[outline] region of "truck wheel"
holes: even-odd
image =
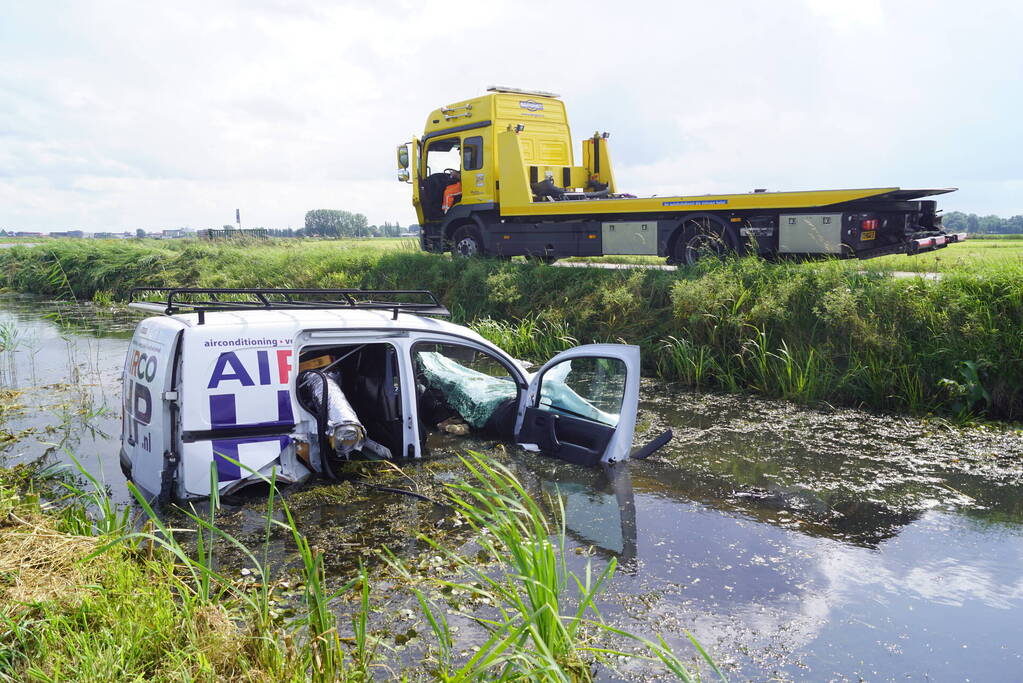
[[[721,259],[731,248],[726,237],[726,228],[710,218],[696,218],[685,221],[681,229],[682,233],[675,243],[672,255],[672,260],[680,265],[692,266],[702,259],[710,257]]]
[[[474,225],[465,225],[456,229],[452,238],[452,255],[456,257],[467,257],[480,256],[484,255],[483,243],[478,231]]]

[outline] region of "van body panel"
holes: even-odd
[[[206,440],[182,444],[182,460],[184,464],[181,482],[184,492],[180,497],[184,499],[209,496],[211,480],[210,462],[215,462],[218,487],[222,492],[236,487],[246,479],[258,479],[257,473],[278,461],[283,453],[292,443],[292,438],[286,434],[277,436],[245,437]],[[279,478],[287,482],[298,480],[300,473],[291,472]],[[271,473],[266,471],[262,474],[269,479]],[[278,465],[278,473],[282,472],[284,468]]]
[[[297,408],[291,387],[298,366],[293,342],[294,326],[277,325],[245,326],[240,328],[203,325],[187,330],[183,345],[182,427],[185,433],[248,427],[294,426]]]

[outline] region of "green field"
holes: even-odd
[[[858,262],[861,268],[872,270],[909,271],[916,272],[946,272],[964,268],[984,268],[992,266],[1023,266],[1023,239],[1009,236],[985,238],[972,238],[963,243],[954,244],[938,251],[914,256],[894,255]]]
[[[963,268],[987,267],[993,265],[1023,265],[1023,236],[1000,236],[996,237],[973,238],[937,251],[913,256],[893,255],[864,260],[840,261],[844,266],[854,270],[865,270],[873,272],[945,272]],[[564,259],[570,262],[612,263],[646,265],[663,265],[666,259],[650,256],[606,256],[600,257]],[[803,267],[814,268],[817,262],[808,262]]]
[[[875,272],[945,272],[959,269],[1002,265],[1017,266],[1023,264],[1023,235],[972,237],[966,242],[933,252],[914,256],[894,255],[865,260],[840,261],[845,268]],[[260,244],[288,250],[296,254],[305,254],[327,248],[352,254],[370,255],[386,251],[419,252],[419,243],[417,238],[347,238],[336,240],[296,239],[237,243],[223,242],[214,244],[218,246],[243,246],[256,249]],[[585,258],[578,257],[562,259],[567,262],[649,265],[665,265],[665,259],[652,256],[605,256]],[[184,246],[195,242],[186,240],[171,240],[167,241],[146,239],[141,241],[131,240],[135,244],[144,244],[157,249],[179,250]],[[15,243],[23,242],[40,243],[39,238],[0,238],[0,242]],[[65,240],[45,240],[40,247],[59,243]],[[122,240],[99,240],[99,243],[116,244]],[[820,262],[811,262],[802,265],[807,268],[816,267]]]

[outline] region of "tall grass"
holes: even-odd
[[[460,569],[464,579],[432,579],[443,589],[457,590],[480,598],[497,611],[496,617],[471,617],[488,631],[489,636],[466,661],[456,662],[453,655],[452,636],[444,613],[417,587],[413,591],[439,645],[434,676],[444,681],[527,679],[531,681],[586,681],[592,678],[592,659],[607,655],[633,656],[601,647],[593,632],[612,633],[640,643],[682,681],[697,680],[659,637],[658,643],[608,626],[601,618],[595,602],[617,567],[614,558],[596,575],[588,562],[582,577],[567,569],[564,512],[559,506],[558,527],[552,528],[544,512],[509,470],[470,451],[462,460],[471,475],[464,481],[447,485],[447,500],[472,528],[481,551],[469,558],[462,550],[445,547],[427,536],[420,537]],[[391,555],[390,564],[411,583],[413,579],[403,564]],[[723,674],[696,644],[713,670],[724,679]]]
[[[479,334],[517,358],[528,359],[537,362],[542,362],[561,352],[580,343],[569,333],[568,326],[563,322],[555,322],[541,316],[529,316],[516,321],[506,322],[487,317],[471,321],[470,326]]]
[[[39,477],[0,471],[0,596],[11,586],[32,585],[0,603],[0,680],[157,680],[367,681],[390,669],[380,659],[381,640],[370,630],[370,576],[364,567],[338,590],[328,591],[322,552],[311,546],[285,502],[277,497],[275,476],[270,478],[264,525],[263,558],[215,524],[219,502],[214,495],[207,513],[184,512],[191,528],[174,528],[156,514],[142,494],[128,483],[143,516],[136,519],[112,504],[100,480],[78,468],[91,488],[60,478],[53,490],[74,494],[72,499],[42,495],[35,490]],[[476,458],[469,466],[475,478],[452,487],[451,501],[473,525],[495,564],[511,569],[495,579],[480,571],[475,574],[501,605],[498,618],[478,618],[493,634],[482,652],[456,668],[446,615],[415,589],[442,653],[435,677],[445,680],[588,680],[590,670],[580,654],[606,652],[581,641],[580,629],[593,622],[613,635],[642,643],[666,671],[688,681],[692,677],[663,641],[650,641],[582,618],[613,571],[613,563],[596,579],[575,577],[565,570],[563,531],[560,542],[551,542],[551,530],[540,509],[507,470],[492,469]],[[282,529],[294,543],[303,584],[302,604],[295,619],[285,621],[273,608],[276,589],[267,553],[273,529]],[[241,553],[256,579],[253,585],[234,579],[218,568],[216,546],[229,545]],[[356,599],[351,618],[352,638],[344,642],[338,631],[337,601],[346,594]],[[572,578],[582,599],[572,614],[564,614],[567,582]],[[433,539],[425,540],[450,558],[460,555]],[[211,490],[217,489],[215,466],[211,467]],[[279,504],[283,520],[274,515]]]
[[[158,244],[55,242],[44,247],[14,247],[0,252],[0,280],[7,288],[60,296],[71,290],[78,298],[91,299],[100,290],[121,298],[135,285],[263,286],[423,288],[435,291],[452,310],[456,321],[470,324],[517,356],[539,361],[574,343],[627,341],[642,346],[645,372],[697,386],[791,398],[798,401],[867,406],[883,410],[981,415],[995,419],[1023,420],[1023,259],[950,266],[938,280],[892,278],[887,272],[851,268],[848,263],[772,264],[754,258],[711,263],[677,271],[565,268],[483,259],[464,261],[407,250],[343,248],[336,243],[290,243],[244,248],[204,243]],[[51,280],[57,261],[67,280]],[[977,369],[972,375],[961,373],[967,362]]]

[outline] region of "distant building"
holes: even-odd
[[[77,239],[86,237],[85,236],[84,232],[80,230],[69,230],[71,231],[55,232],[51,232],[50,235],[51,237],[60,238],[75,238]]]
[[[223,229],[210,229],[198,231],[198,238],[207,240],[228,239],[236,239],[247,238],[265,240],[269,237],[267,229],[263,228],[243,229],[229,228]]]
[[[41,232],[18,231],[11,234],[17,237],[44,237],[45,235]]]

